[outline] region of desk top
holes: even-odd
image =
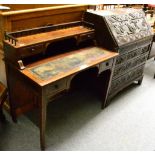
[[[62,54],[58,56],[50,57],[52,58],[47,58],[26,66],[27,67],[23,70],[20,70],[23,74],[41,86],[44,86],[50,83],[58,80],[75,73],[90,67],[107,60],[114,57],[118,55],[118,53],[111,52],[102,48],[96,47],[89,47],[73,51],[68,53]]]

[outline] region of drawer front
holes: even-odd
[[[126,53],[128,54],[121,55],[117,58],[116,63],[116,65],[121,64],[127,61],[128,60],[129,60],[138,56],[141,54],[141,50],[143,49],[140,48],[138,49],[137,49],[133,51]]]
[[[94,39],[95,35],[95,33],[93,32],[89,33],[80,35],[78,39],[80,39],[78,41],[80,42],[91,39]]]
[[[99,64],[99,71],[100,73],[110,68],[111,68],[111,67],[113,64],[113,59],[106,61]]]
[[[145,63],[148,56],[149,55],[145,55],[141,56],[135,59],[129,61],[121,65],[117,66],[116,67],[114,71],[114,76],[113,74],[114,78],[116,78],[121,75],[125,73],[126,72],[127,72],[131,69],[143,63]]]
[[[133,44],[121,47],[118,49],[120,55],[127,53],[130,51],[132,51],[136,49],[137,49],[137,45],[138,44],[134,43]]]
[[[135,49],[143,47],[148,45],[151,44],[152,40],[152,37],[148,37],[150,38],[145,38],[139,41],[134,41],[136,42],[129,45],[125,46],[119,48],[118,50],[120,54],[121,55],[127,53],[127,52],[135,50]]]
[[[142,76],[144,67],[144,65],[140,66],[136,68],[130,72],[129,72],[126,74],[125,74],[122,76],[116,79],[112,80],[111,87],[109,91],[109,95],[110,94],[116,93],[114,92],[117,91],[121,88],[122,88],[128,83],[135,80],[137,78],[141,76]]]
[[[65,78],[66,79],[62,79],[50,84],[47,86],[46,85],[46,90],[45,90],[47,98],[48,97],[50,97],[66,89],[67,89],[67,79]]]
[[[38,44],[40,45],[36,45],[23,48],[19,49],[18,53],[19,52],[20,52],[20,56],[23,58],[37,54],[43,52],[44,50],[45,49],[43,44]]]
[[[129,52],[126,54],[121,55],[117,58],[116,62],[116,66],[117,65],[121,64],[131,59],[139,56],[148,52],[150,47],[150,45],[146,45],[148,46],[145,46],[141,48],[139,48],[133,51]]]
[[[146,39],[143,39],[137,42],[137,46],[140,47],[141,46],[143,46],[141,47],[146,46],[152,42],[152,37],[150,37]]]

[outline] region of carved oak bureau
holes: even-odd
[[[151,27],[146,21],[143,11],[135,9],[129,9],[123,8],[125,9],[119,9],[100,11],[90,11],[85,13],[85,20],[89,22],[94,24],[96,31],[96,35],[98,44],[107,49],[115,51],[119,53],[119,57],[117,57],[116,63],[110,89],[108,96],[108,101],[119,92],[126,87],[132,83],[136,81],[141,84],[143,77],[143,71],[145,63],[148,57],[149,51],[150,51],[153,37],[153,33]]]
[[[75,79],[82,77],[83,73],[88,73],[88,75],[83,82],[78,84],[82,87],[92,78],[91,85],[95,83],[102,99],[102,108],[106,102],[107,97],[114,67],[117,53],[106,50],[96,45],[95,30],[93,25],[84,21],[77,22],[73,22],[49,26],[14,32],[6,33],[4,42],[5,60],[7,80],[9,95],[9,103],[11,108],[11,112],[13,120],[16,121],[17,115],[24,113],[33,107],[37,107],[39,111],[40,131],[40,141],[41,149],[45,150],[45,140],[46,114],[47,104],[55,98],[67,92],[76,85]],[[88,76],[92,73],[93,76]]]

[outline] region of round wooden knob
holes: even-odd
[[[60,87],[56,84],[55,87],[56,89]]]
[[[108,63],[107,61],[106,66],[109,66],[109,62]]]
[[[36,50],[34,49],[33,47],[31,50],[32,52]]]

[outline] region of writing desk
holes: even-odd
[[[17,122],[16,116],[23,113],[27,111],[33,107],[38,107],[39,111],[40,129],[40,141],[41,149],[44,150],[45,148],[45,139],[46,117],[46,112],[47,104],[55,98],[60,95],[67,91],[71,90],[73,80],[77,78],[82,73],[88,71],[95,68],[95,82],[100,83],[101,91],[102,103],[102,107],[106,106],[105,105],[109,89],[109,85],[111,81],[113,72],[113,68],[115,64],[115,59],[118,54],[111,51],[106,50],[96,45],[95,30],[92,24],[82,21],[74,22],[32,29],[21,31],[6,33],[4,43],[6,72],[8,88],[9,92],[9,99],[10,109],[13,121]],[[101,76],[104,71],[107,71],[103,79],[101,81]],[[91,78],[86,74],[86,80],[84,83]],[[79,84],[83,87],[83,83]],[[57,55],[53,55],[54,52]]]
[[[36,62],[30,65],[26,66],[26,69],[22,70],[19,71],[32,82],[33,82],[33,90],[37,96],[38,98],[38,102],[40,113],[40,139],[41,149],[44,150],[45,148],[45,136],[46,116],[46,108],[48,101],[57,94],[69,89],[71,81],[73,78],[75,76],[80,72],[84,70],[88,69],[92,67],[97,67],[98,69],[98,75],[104,71],[108,69],[112,69],[115,63],[115,57],[119,54],[111,52],[98,47],[91,47],[87,48],[78,50],[65,54],[46,59],[46,60]],[[102,104],[105,104],[108,92],[108,90],[103,98]],[[108,83],[107,87],[108,86],[109,86],[111,76],[109,76]],[[103,80],[103,82],[103,87],[105,84]]]

